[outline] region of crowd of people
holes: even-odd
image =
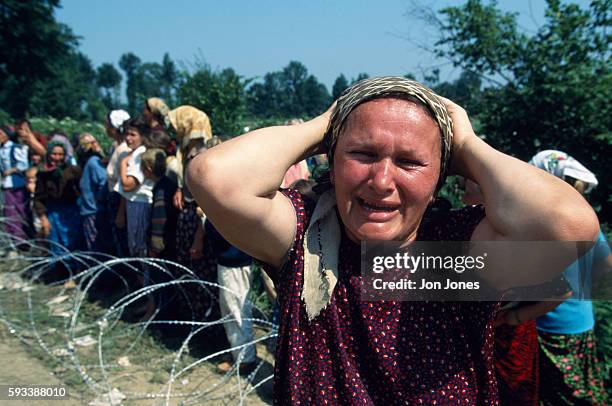
[[[184,265],[202,279],[218,282],[219,313],[232,321],[224,324],[226,336],[234,350],[232,359],[218,365],[219,371],[251,372],[256,364],[255,346],[243,346],[253,339],[250,307],[246,299],[252,282],[252,259],[263,264],[266,290],[277,304],[275,312],[279,326],[275,368],[275,400],[280,404],[499,404],[605,404],[606,398],[593,335],[593,310],[590,302],[573,300],[569,289],[545,304],[486,302],[361,302],[360,242],[368,240],[495,241],[604,241],[595,214],[583,197],[598,184],[595,176],[571,157],[559,151],[544,151],[527,164],[495,150],[474,134],[465,111],[417,82],[396,76],[362,80],[347,89],[328,111],[310,121],[292,120],[284,125],[256,130],[224,142],[213,134],[208,116],[191,105],[170,109],[160,98],[147,98],[140,117],[131,117],[125,110],[110,110],[103,125],[114,144],[105,152],[91,133],[71,137],[56,130],[47,136],[34,132],[27,120],[0,129],[0,159],[6,231],[15,237],[17,250],[25,250],[30,246],[18,242],[38,237],[47,239],[52,256],[77,249],[126,257],[162,258]],[[539,284],[564,272],[553,267],[538,276],[507,266],[483,276],[487,284],[502,294],[516,283]],[[448,174],[465,176],[465,207],[458,210],[431,210]],[[189,301],[191,317],[205,319],[212,304],[195,290]],[[146,266],[135,284],[138,288],[163,280]],[[326,153],[330,170],[315,183],[309,177],[321,161]],[[147,298],[139,317],[149,319],[160,304],[158,298]],[[591,260],[610,261],[611,255],[599,245]],[[544,375],[550,384],[538,385]]]

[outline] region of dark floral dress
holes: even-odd
[[[499,306],[498,302],[405,302],[387,301],[369,302],[361,301],[360,246],[343,235],[339,255],[339,278],[330,304],[313,320],[309,323],[301,298],[303,279],[303,239],[313,208],[297,191],[287,190],[285,194],[291,199],[297,214],[297,232],[286,266],[275,277],[281,311],[275,370],[274,396],[275,404],[325,405],[330,404],[368,405],[415,404],[455,404],[459,405],[498,404],[497,386],[493,361],[493,321]],[[419,240],[469,240],[474,229],[484,215],[484,208],[475,206],[442,214],[423,223],[418,236]]]

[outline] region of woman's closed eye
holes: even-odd
[[[348,152],[350,156],[359,160],[374,160],[377,156],[375,152],[366,150],[355,150],[351,151]]]
[[[404,168],[411,168],[420,167],[424,166],[423,162],[422,162],[418,160],[407,158],[397,158],[395,162],[397,166]]]

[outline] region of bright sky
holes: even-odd
[[[77,35],[82,36],[80,49],[98,66],[106,61],[117,65],[121,54],[132,51],[144,62],[161,62],[164,53],[168,52],[173,60],[188,65],[201,58],[215,68],[232,67],[237,73],[247,77],[263,76],[267,72],[279,70],[293,60],[301,61],[310,72],[330,88],[338,75],[343,72],[349,80],[362,71],[372,76],[414,74],[421,80],[422,70],[441,65],[445,61],[438,61],[405,38],[410,38],[421,43],[432,43],[435,34],[425,23],[407,15],[413,1],[399,0],[367,1],[363,0],[311,0],[305,1],[232,0],[62,0],[62,8],[55,14],[58,20],[69,25]],[[524,30],[532,31],[543,22],[544,0],[500,0],[500,7],[506,11],[520,12],[519,24]],[[452,0],[422,1],[437,10],[447,5],[459,5],[461,1]],[[457,78],[459,71],[447,65],[443,65],[441,80]],[[587,0],[577,0],[584,8]]]

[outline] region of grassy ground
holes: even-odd
[[[58,379],[69,387],[71,394],[85,404],[115,387],[127,397],[123,404],[153,405],[165,404],[165,394],[170,393],[170,404],[238,404],[243,396],[246,404],[270,404],[271,380],[261,383],[272,375],[273,358],[262,343],[257,346],[258,356],[263,359],[259,371],[247,382],[234,376],[220,376],[213,370],[221,357],[211,357],[208,361],[193,365],[199,360],[223,349],[228,344],[219,338],[223,329],[218,326],[195,336],[187,343],[184,329],[171,325],[162,329],[129,321],[130,307],[122,313],[114,311],[106,305],[120,299],[110,294],[96,301],[84,297],[79,289],[64,289],[62,285],[52,286],[39,283],[28,283],[16,273],[0,272],[0,340],[11,346],[18,345],[19,339],[27,350],[27,354],[38,361]],[[262,328],[256,330],[256,337],[261,337],[268,332]],[[2,378],[2,368],[11,368],[6,364],[0,367],[0,378]]]

